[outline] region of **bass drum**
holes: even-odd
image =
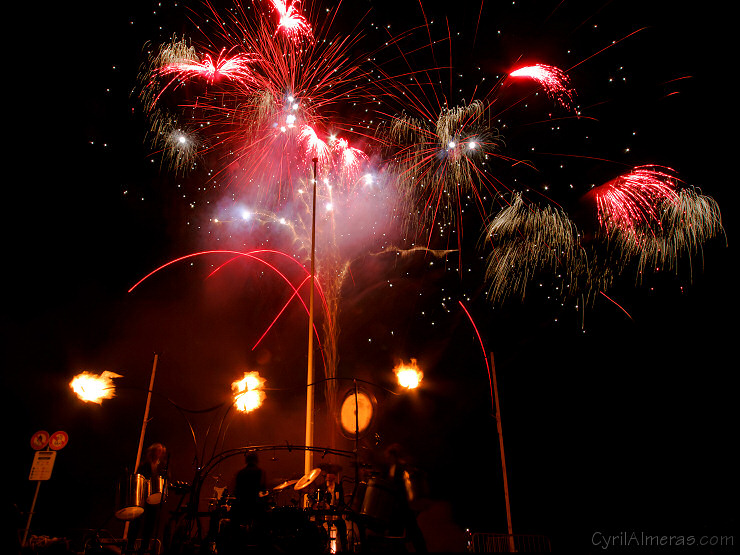
[[[367,518],[369,529],[381,529],[386,527],[394,514],[394,510],[396,507],[396,502],[394,484],[389,480],[377,477],[373,477],[368,481],[363,500],[360,514]]]
[[[128,521],[133,520],[140,516],[144,511],[145,500],[148,492],[148,480],[141,474],[128,475],[118,483],[116,499],[116,508],[115,516],[120,520]]]
[[[149,487],[146,499],[146,504],[155,505],[162,503],[166,495],[166,491],[167,485],[166,478],[162,476],[158,476],[149,480]]]

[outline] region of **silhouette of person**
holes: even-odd
[[[416,552],[428,552],[426,542],[417,521],[416,514],[410,505],[407,492],[407,484],[410,480],[408,466],[402,454],[402,447],[395,442],[387,448],[385,452],[387,464],[386,474],[392,484],[394,499],[394,507],[392,512],[390,528],[392,533],[404,531],[407,539],[411,542]]]
[[[324,483],[318,489],[317,494],[318,504],[318,509],[333,509],[336,514],[331,514],[327,515],[329,525],[334,524],[337,530],[337,536],[340,551],[346,551],[347,537],[347,528],[341,512],[346,508],[343,486],[337,479],[337,474],[333,472],[327,472]]]
[[[259,517],[264,508],[259,493],[266,490],[266,476],[264,471],[260,468],[257,453],[248,451],[245,455],[245,466],[236,474],[234,492],[235,501],[231,511],[232,520],[239,524],[253,525],[255,519]]]

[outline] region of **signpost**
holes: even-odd
[[[36,451],[29,475],[29,480],[37,482],[34,496],[24,532],[22,543],[22,547],[26,546],[31,521],[34,511],[40,488],[41,482],[50,479],[54,464],[57,455],[57,451],[63,448],[68,442],[68,434],[63,431],[58,431],[50,436],[47,431],[37,431],[31,438],[30,443],[32,448]]]

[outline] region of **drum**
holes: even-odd
[[[140,474],[134,474],[126,477],[118,483],[116,502],[117,509],[115,513],[116,518],[123,520],[133,520],[140,516],[144,511],[145,500],[148,490],[148,480]]]
[[[368,481],[360,513],[369,519],[371,524],[376,523],[380,525],[384,525],[388,523],[392,516],[395,504],[395,499],[393,483],[389,480],[378,477],[373,477]]]
[[[162,476],[158,476],[150,479],[148,493],[146,499],[146,503],[152,505],[160,504],[164,499],[166,495],[166,489],[167,485],[166,478]]]

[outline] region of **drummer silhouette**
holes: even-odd
[[[418,524],[416,514],[409,503],[406,484],[409,479],[408,465],[404,457],[401,445],[395,443],[388,446],[385,451],[386,459],[386,474],[392,483],[394,499],[394,507],[390,527],[393,533],[405,532],[406,539],[411,542],[416,552],[428,552],[426,542]]]
[[[259,460],[256,452],[246,452],[245,457],[245,466],[236,475],[233,493],[235,498],[231,513],[232,521],[239,525],[246,525],[253,524],[254,520],[259,517],[264,508],[261,500],[260,493],[266,490],[266,474],[259,466]]]
[[[324,483],[317,490],[317,510],[328,510],[327,521],[329,525],[333,524],[336,528],[337,532],[337,537],[340,551],[346,551],[347,535],[347,528],[342,514],[346,507],[343,487],[341,483],[337,478],[336,468],[329,468],[325,476]]]
[[[162,498],[162,491],[159,489],[157,498],[145,503],[143,515],[131,521],[127,539],[127,552],[132,553],[135,549],[135,541],[140,538],[138,553],[151,552],[150,545],[153,538]],[[166,447],[161,443],[154,443],[147,448],[143,459],[136,471],[148,480],[150,484],[155,482],[159,483],[160,478],[167,480],[167,470],[168,456]]]

